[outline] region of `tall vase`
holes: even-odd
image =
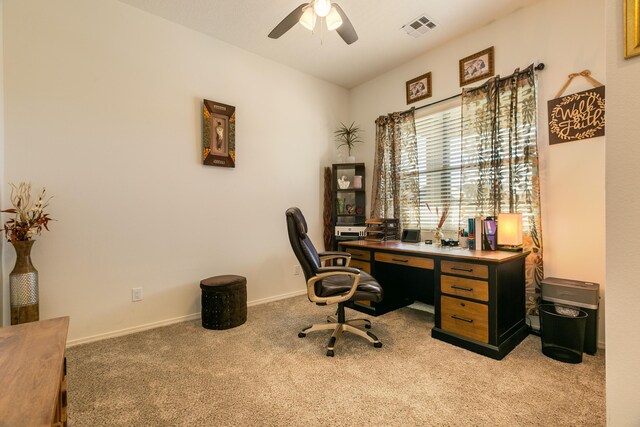
[[[26,241],[16,241],[12,243],[16,252],[16,260],[15,265],[10,274],[10,293],[11,315],[11,325],[30,322],[39,320],[38,272],[31,262],[30,255],[34,240],[28,240]]]

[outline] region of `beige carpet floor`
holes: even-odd
[[[406,307],[373,319],[373,330],[385,345],[378,350],[360,338],[347,334],[339,342],[334,359],[324,356],[329,333],[325,331],[315,332],[302,339],[296,336],[301,327],[322,321],[334,308],[315,306],[303,296],[252,307],[246,324],[227,331],[204,330],[198,321],[186,322],[126,336],[68,348],[69,420],[72,426],[321,426],[335,425],[356,426],[599,426],[605,424],[605,357],[601,349],[596,356],[585,355],[582,364],[574,365],[557,362],[541,354],[539,337],[530,336],[501,361],[496,361],[431,338],[433,315]],[[347,317],[363,317],[358,313],[347,310]]]

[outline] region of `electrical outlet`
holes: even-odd
[[[132,288],[132,302],[135,302],[143,300],[143,288],[141,287],[135,287],[137,288]]]
[[[301,266],[299,265],[295,265],[293,269],[293,275],[295,275],[297,276],[301,274]]]

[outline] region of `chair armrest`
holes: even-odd
[[[356,268],[352,267],[342,266],[330,266],[328,267],[321,267],[316,270],[317,275],[318,274],[329,273],[344,273],[359,274],[360,270]]]
[[[321,262],[327,261],[335,259],[344,259],[345,266],[349,265],[351,257],[351,254],[347,252],[333,251],[326,251],[318,254]]]
[[[343,302],[349,300],[354,295],[359,283],[361,275],[359,269],[348,267],[322,267],[317,270],[317,274],[307,281],[308,295],[310,301],[318,303],[330,304]],[[347,275],[353,277],[353,283],[350,290],[345,294],[334,295],[329,297],[321,297],[315,294],[315,282],[334,275]]]

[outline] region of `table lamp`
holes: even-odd
[[[498,215],[497,234],[498,234],[497,239],[498,250],[517,251],[522,251],[523,238],[522,227],[522,214],[518,213],[501,213]]]

